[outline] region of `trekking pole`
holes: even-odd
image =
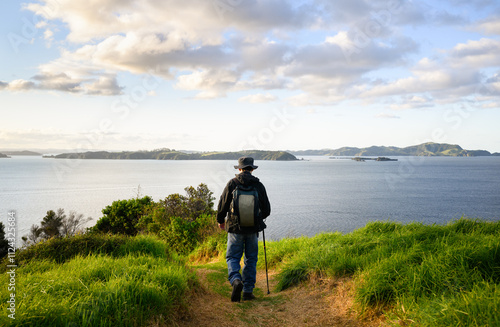
[[[263,236],[263,245],[265,257],[265,262],[266,274],[267,288],[267,292],[268,296],[270,294],[269,287],[268,275],[267,262],[266,246],[265,243],[265,235],[264,230],[262,230]]]

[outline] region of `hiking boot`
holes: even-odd
[[[242,289],[243,289],[243,283],[238,279],[237,279],[233,281],[232,286],[233,288],[231,296],[231,301],[234,302],[240,302]]]
[[[254,294],[252,292],[248,293],[247,292],[243,292],[243,301],[244,301],[254,300],[256,298]]]

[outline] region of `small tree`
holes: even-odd
[[[45,238],[47,239],[60,236],[60,230],[63,225],[63,222],[66,217],[63,209],[58,209],[57,213],[52,210],[47,211],[47,215],[43,219],[41,223],[41,228],[43,232]]]
[[[24,246],[28,246],[37,243],[43,239],[43,230],[37,225],[35,224],[31,226],[29,234],[22,237],[23,243]]]
[[[165,215],[168,217],[183,217],[181,218],[187,217],[189,213],[186,205],[186,201],[187,201],[186,197],[177,193],[175,193],[167,196],[164,200],[160,200],[160,203],[164,206],[165,210]]]
[[[83,232],[84,230],[82,227],[93,218],[89,217],[85,218],[83,214],[78,214],[74,211],[70,211],[69,216],[65,217],[62,222],[60,229],[60,235],[64,237],[69,237],[75,235],[79,232]]]
[[[29,246],[53,237],[67,237],[72,236],[79,232],[84,232],[83,225],[93,219],[91,217],[84,218],[83,214],[78,214],[74,211],[70,211],[70,215],[66,216],[63,209],[59,208],[56,212],[52,210],[47,211],[46,216],[42,219],[41,226],[35,224],[31,226],[29,234],[22,237],[23,242],[23,246]]]
[[[196,189],[191,186],[185,188],[187,195],[186,206],[188,210],[190,218],[194,220],[195,219],[204,214],[211,214],[214,212],[213,208],[213,204],[214,197],[212,197],[213,193],[206,184],[201,183]]]

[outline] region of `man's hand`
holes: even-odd
[[[219,228],[223,230],[225,229],[225,223],[219,223]]]

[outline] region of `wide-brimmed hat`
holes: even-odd
[[[254,165],[254,159],[251,157],[242,157],[238,159],[238,165],[233,167],[236,169],[242,169],[247,167],[251,167],[252,169],[256,169],[259,167]]]

